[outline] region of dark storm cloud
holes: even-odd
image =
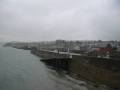
[[[54,0],[1,0],[0,3],[0,39],[7,40],[20,40],[27,41],[25,40],[34,41],[45,40],[66,39],[80,40],[83,39],[105,39],[103,40],[119,39],[120,27],[119,22],[120,24],[120,6],[119,8],[120,3],[119,0],[58,0],[60,1]]]

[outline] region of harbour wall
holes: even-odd
[[[91,57],[79,56],[73,56],[72,60],[71,58],[71,63],[69,68],[70,72],[70,75],[75,78],[77,79],[82,78],[84,78],[85,79],[93,82],[97,85],[106,85],[111,87],[115,89],[115,90],[119,90],[120,88],[120,61],[118,60],[108,59]]]
[[[113,90],[119,90],[120,88],[120,60],[118,60],[103,58],[92,57],[84,56],[78,56],[74,55],[73,54],[72,59],[69,59],[67,55],[56,53],[44,51],[36,50],[32,49],[34,50],[31,50],[32,53],[44,59],[41,60],[46,63],[46,64],[54,67],[58,69],[60,69],[60,68],[68,71],[69,75],[77,79],[81,79],[82,78],[89,81],[93,82],[97,85],[106,85],[111,87],[115,89]]]

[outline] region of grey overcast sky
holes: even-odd
[[[93,40],[91,39],[98,40],[98,39],[105,40],[120,40],[120,0],[0,0],[0,40],[3,41],[37,41],[61,39],[72,40]]]

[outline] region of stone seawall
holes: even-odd
[[[71,61],[70,68],[69,66],[70,70],[70,73],[71,71],[70,75],[75,78],[79,78],[77,79],[82,78],[80,77],[87,79],[85,80],[89,80],[99,85],[107,85],[115,89],[115,90],[119,90],[120,88],[120,61],[118,60],[103,59],[99,58],[91,57],[73,56],[72,60]]]
[[[70,62],[71,64],[71,59],[67,58],[63,59],[65,58],[60,59],[58,58],[59,59],[53,58],[55,59],[44,59],[40,60],[43,61],[46,65],[51,66],[52,66],[53,69],[58,70],[66,71],[68,73],[69,72]]]
[[[69,56],[58,54],[59,53],[54,53],[45,51],[41,51],[33,50],[31,52],[36,55],[44,59],[42,60],[48,65],[52,66],[56,68],[67,70],[69,71],[69,75],[70,75],[75,78],[80,79],[82,78],[87,80],[90,81],[94,82],[97,85],[107,85],[113,88],[115,89],[113,90],[119,90],[120,88],[120,60],[109,59],[103,58],[92,57],[82,56],[75,56],[75,55],[70,59],[66,58]]]
[[[61,55],[57,53],[49,52],[46,51],[34,50],[35,49],[31,50],[31,53],[36,55],[40,57],[41,57],[41,61],[42,61],[47,65],[52,66],[55,68],[53,69],[62,70],[69,71],[69,69],[70,65],[69,67],[71,59],[67,58],[69,57],[63,54],[64,55]]]

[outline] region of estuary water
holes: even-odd
[[[87,90],[89,89],[85,86],[80,86],[76,84],[72,81],[68,80],[65,76],[66,75],[56,73],[55,71],[48,68],[41,62],[39,57],[32,55],[29,50],[16,49],[11,47],[3,47],[1,44],[0,46],[0,90]]]

